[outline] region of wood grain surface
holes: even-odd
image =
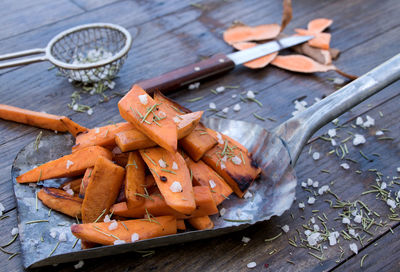
[[[377,169],[390,178],[400,174],[395,171],[400,165],[400,110],[400,83],[398,81],[340,117],[340,124],[347,126],[338,130],[339,140],[345,139],[351,132],[365,135],[368,142],[359,148],[347,143],[350,158],[358,163],[327,154],[333,149],[329,143],[318,138],[334,125],[330,123],[316,133],[303,151],[295,168],[299,183],[311,178],[322,185],[329,184],[332,191],[343,201],[354,201],[360,199],[379,215],[388,224],[365,235],[363,245],[354,239],[350,241],[340,238],[340,245],[344,250],[343,255],[337,245],[323,250],[324,260],[320,261],[307,253],[308,249],[290,246],[287,239],[299,239],[296,229],[303,233],[303,226],[314,216],[325,214],[328,227],[342,231],[343,225],[337,218],[340,210],[332,208],[324,200],[335,200],[330,194],[319,197],[314,205],[307,205],[304,210],[298,208],[299,202],[306,202],[311,193],[298,186],[296,194],[297,199],[290,210],[282,215],[239,232],[211,239],[156,249],[153,255],[145,257],[138,253],[130,253],[101,259],[87,260],[81,271],[309,271],[399,271],[399,223],[388,219],[390,212],[385,202],[376,199],[374,194],[360,195],[375,183],[376,173],[367,169]],[[67,116],[88,128],[122,120],[116,108],[120,95],[126,93],[134,82],[154,77],[177,68],[194,63],[218,53],[229,53],[235,51],[222,40],[222,32],[237,20],[250,25],[281,22],[282,1],[230,0],[178,1],[113,0],[11,1],[0,1],[0,54],[46,46],[53,36],[66,29],[83,23],[104,22],[115,23],[127,28],[133,36],[133,44],[128,58],[116,80],[116,88],[105,93],[110,99],[105,104],[99,101],[102,97],[83,94],[79,103],[91,106],[95,114],[77,113],[67,107],[72,93],[77,90],[65,78],[57,76],[57,69],[48,70],[50,63],[40,63],[0,71],[0,103]],[[207,109],[210,102],[214,102],[219,110],[229,107],[227,118],[255,122],[269,130],[291,117],[296,99],[304,100],[310,105],[318,98],[322,98],[334,92],[337,88],[330,79],[341,77],[333,72],[306,75],[288,72],[272,67],[256,70],[239,67],[229,73],[202,82],[198,90],[181,89],[168,95],[193,111]],[[303,0],[293,2],[293,19],[284,32],[291,35],[294,28],[305,28],[308,21],[321,16],[335,21],[330,28],[332,46],[341,50],[341,55],[334,64],[345,72],[361,75],[399,52],[400,2],[396,0],[339,0],[335,1]],[[0,202],[5,206],[8,217],[0,221],[1,231],[0,246],[10,241],[12,228],[17,226],[15,201],[10,178],[11,165],[18,151],[27,144],[34,141],[40,130],[0,119]],[[23,271],[20,254],[8,261],[9,255],[0,253],[1,271]],[[376,125],[369,129],[351,127],[358,115],[364,118],[366,114],[376,119]],[[257,92],[256,98],[264,105],[241,101],[239,95],[248,90]],[[75,271],[72,263],[38,269],[33,271]],[[279,234],[283,225],[289,225],[290,231],[270,243],[264,240]],[[379,140],[375,135],[376,129],[391,129],[384,135],[395,140]],[[219,86],[237,86],[217,95],[210,91]],[[19,252],[19,239],[5,249],[11,252]],[[310,149],[321,153],[321,159],[315,162],[309,153]],[[349,250],[349,244],[355,242],[360,250],[357,256]],[[368,161],[359,154],[360,149],[374,160]],[[238,103],[242,106],[240,112],[234,112],[231,107]],[[247,245],[241,242],[243,235],[252,239]],[[339,167],[344,161],[350,165],[349,171]],[[214,116],[222,112],[206,111],[205,116]],[[246,265],[254,261],[258,265],[253,269],[248,269]],[[261,121],[255,117],[254,112],[267,120]],[[394,184],[392,191],[398,191],[400,186]],[[187,101],[198,97],[203,98],[195,102]],[[367,254],[361,266],[361,258]]]

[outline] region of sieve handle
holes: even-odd
[[[39,55],[41,56],[36,56],[28,58],[0,63],[0,69],[4,68],[8,68],[17,66],[22,65],[34,63],[48,60],[47,56],[45,55]],[[19,58],[21,57],[35,55],[45,53],[45,49],[41,48],[38,48],[34,49],[26,50],[8,54],[0,55],[0,61],[8,60],[13,59]]]

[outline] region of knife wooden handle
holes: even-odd
[[[216,54],[210,58],[193,64],[182,67],[154,78],[141,81],[136,83],[149,93],[153,93],[156,89],[164,93],[171,91],[213,75],[227,71],[233,69],[235,66],[234,62],[230,59],[224,54]]]

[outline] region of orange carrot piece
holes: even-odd
[[[131,123],[144,134],[160,146],[171,152],[176,152],[177,148],[177,128],[172,116],[168,115],[165,111],[164,106],[157,103],[138,85],[134,85],[130,91],[119,101],[118,105],[120,113],[123,118]]]
[[[243,65],[249,68],[253,69],[257,69],[262,68],[268,65],[278,54],[278,52],[274,52],[274,53],[269,54],[251,61],[244,63]],[[242,43],[237,43],[233,44],[234,49],[243,50],[254,47],[255,46],[259,44],[252,42],[240,42]]]
[[[145,177],[146,187],[148,189],[155,186],[156,184],[154,177],[152,175],[148,175]]]
[[[74,193],[75,194],[79,194],[80,188],[82,182],[82,178],[78,178],[70,181],[64,182],[59,188],[63,189],[65,191],[69,189],[71,189]]]
[[[210,135],[206,132],[206,128],[203,124],[199,123],[195,129],[187,136],[183,138],[179,141],[180,145],[189,156],[195,161],[200,160],[207,151],[217,144],[217,141]]]
[[[196,207],[194,197],[192,184],[189,171],[183,158],[179,153],[171,153],[160,147],[156,147],[143,150],[140,150],[140,153],[150,170],[162,195],[169,206],[179,212],[186,214],[192,213]]]
[[[135,130],[130,130],[121,132],[116,134],[115,141],[120,149],[124,152],[152,147],[157,146],[157,144],[145,135],[139,131],[134,129]],[[199,111],[182,115],[174,117],[177,121],[177,136],[179,140],[188,135],[193,131],[200,121],[203,111]]]
[[[329,19],[323,18],[317,18],[319,19],[315,19],[309,22],[307,27],[309,31],[318,33],[323,31],[329,27],[330,27],[333,22],[334,21]]]
[[[79,134],[76,138],[76,142],[72,149],[74,151],[90,146],[95,146],[95,145],[104,147],[115,146],[115,139],[114,141],[115,136],[118,132],[131,130],[136,128],[131,124],[126,122],[121,123],[113,124],[101,127],[94,128],[88,130],[84,133]]]
[[[184,220],[182,219],[177,219],[177,229],[180,230],[184,230],[182,231],[186,230],[186,226]]]
[[[82,199],[76,196],[72,196],[63,190],[58,189],[54,188],[43,188],[38,192],[37,196],[43,203],[43,204],[52,209],[75,218],[76,217],[81,218],[81,213]]]
[[[150,198],[146,199],[142,206],[134,207],[129,207],[126,202],[117,203],[113,205],[111,209],[114,215],[122,216],[124,217],[141,218],[146,215],[146,211],[151,214],[155,216],[170,215],[174,216],[178,219],[185,219],[193,217],[198,217],[200,216],[217,214],[218,210],[215,202],[210,191],[209,187],[205,186],[194,186],[193,188],[195,199],[196,205],[196,209],[190,214],[186,214],[180,213],[170,207],[166,203],[165,199],[157,192],[150,195]]]
[[[127,200],[129,206],[132,207],[138,206],[143,204],[144,200],[146,182],[145,171],[145,163],[141,157],[138,151],[129,153],[128,162],[126,166],[125,185],[125,196]]]
[[[209,216],[202,216],[200,217],[196,217],[187,219],[188,221],[195,229],[200,230],[211,229],[214,227],[214,223],[212,221]]]
[[[210,187],[213,197],[217,206],[223,201],[233,192],[230,186],[226,183],[222,177],[218,175],[215,171],[202,161],[195,162],[188,157],[185,160],[188,166],[192,173],[193,177],[193,185],[198,186],[206,186]]]
[[[156,103],[162,103],[166,105],[167,105],[167,107],[163,109],[165,110],[167,114],[171,114],[172,116],[179,115],[183,115],[189,113],[193,112],[192,111],[181,105],[177,102],[172,99],[171,99],[164,95],[159,91],[155,91],[153,96]]]
[[[63,116],[59,116],[47,113],[37,112],[8,105],[0,104],[0,118],[3,119],[41,128],[42,128],[60,132],[65,132],[69,131],[74,137],[78,133],[86,130],[87,129],[77,124],[67,117]]]
[[[85,193],[85,197],[82,204],[82,223],[89,223],[93,222],[98,218],[102,221],[104,216],[115,201],[117,197],[124,177],[125,171],[123,168],[115,164],[109,160],[103,157],[99,157],[96,161],[91,175],[90,180]]]
[[[122,240],[126,242],[132,242],[132,236],[137,233],[139,241],[151,238],[175,234],[177,231],[177,227],[176,218],[172,216],[161,216],[160,217],[156,217],[148,221],[143,219],[120,221],[116,221],[117,225],[116,229],[110,230],[109,227],[113,222],[108,222],[81,224],[75,224],[71,226],[71,231],[74,236],[80,239],[104,245],[113,245],[116,240]]]
[[[91,146],[93,147],[88,147],[75,152],[69,155],[64,156],[58,159],[50,161],[35,168],[17,177],[16,179],[18,183],[36,182],[47,179],[65,177],[69,177],[81,175],[84,173],[87,168],[91,167],[95,164],[96,160],[99,156],[103,156],[111,160],[112,156],[110,151],[102,147],[96,146]]]
[[[79,197],[83,199],[85,197],[85,193],[88,185],[91,180],[92,177],[93,167],[88,167],[90,168],[87,168],[83,177],[81,181],[79,193]]]
[[[219,144],[207,152],[202,159],[205,163],[216,171],[230,186],[239,197],[243,197],[244,194],[258,175],[260,174],[261,170],[248,153],[247,149],[237,142],[229,137],[220,133],[216,133]]]
[[[112,150],[112,156],[113,154],[112,160],[118,164],[119,166],[124,167],[125,167],[128,161],[129,152],[122,152],[120,148],[117,146],[115,146]]]
[[[313,32],[308,30],[302,29],[295,29],[296,32],[300,35],[312,35],[315,37],[307,42],[310,46],[319,48],[327,50],[329,50],[330,46],[331,34],[329,33],[319,32],[321,33]]]
[[[223,33],[223,40],[229,44],[233,44],[238,42],[255,41],[266,40],[276,38],[280,32],[281,27],[277,24],[267,24],[255,26],[253,27],[242,24],[238,24],[233,26],[228,29]]]

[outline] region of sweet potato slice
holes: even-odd
[[[115,136],[118,132],[131,130],[136,128],[131,124],[126,122],[121,123],[113,124],[101,127],[90,129],[83,133],[80,133],[76,138],[75,144],[72,149],[74,151],[90,146],[95,146],[95,145],[99,146],[108,147],[115,146]]]
[[[177,115],[175,114],[181,115],[188,114],[186,113],[191,113],[192,111],[185,107],[181,105],[177,102],[170,98],[164,95],[159,91],[155,91],[153,97],[157,104],[158,103],[162,103],[166,105],[168,107],[164,108],[166,112],[171,114],[173,116]]]
[[[64,177],[68,177],[77,176],[83,174],[87,168],[92,167],[95,163],[98,157],[102,156],[111,159],[112,155],[110,151],[102,147],[96,146],[92,146],[77,151],[69,155],[64,156],[58,159],[50,161],[35,168],[17,177],[16,179],[18,183],[36,182],[47,179]]]
[[[300,35],[311,35],[315,37],[307,42],[310,46],[311,46],[327,50],[329,50],[330,46],[331,34],[327,33],[319,32],[315,32],[303,29],[295,29],[296,32]]]
[[[184,230],[182,231],[186,230],[186,226],[184,220],[182,219],[177,219],[177,229],[180,230]]]
[[[147,148],[157,146],[157,144],[139,131],[134,129],[117,133],[115,137],[115,141],[120,149],[121,151],[125,152],[134,150]],[[200,111],[182,115],[178,115],[174,117],[177,122],[177,135],[178,139],[185,137],[191,133],[199,123],[202,115],[204,111]]]
[[[80,224],[75,224],[71,226],[71,231],[73,235],[80,239],[104,245],[113,245],[116,240],[122,240],[126,242],[132,242],[132,235],[137,234],[139,240],[143,240],[156,237],[174,234],[177,232],[177,227],[176,218],[172,216],[162,216],[153,218],[149,221],[141,219],[134,220],[118,221],[116,229],[110,230],[109,227],[113,222],[108,222]]]
[[[202,159],[205,163],[216,171],[230,186],[239,197],[243,197],[244,194],[258,175],[260,174],[261,170],[256,163],[251,157],[246,148],[229,137],[220,133],[216,133],[219,144],[207,152]]]
[[[155,102],[140,86],[134,85],[130,91],[119,101],[118,105],[121,116],[126,120],[131,123],[144,134],[160,146],[171,152],[176,152],[177,148],[177,128],[172,116],[168,115],[165,111],[163,105]]]
[[[333,22],[333,20],[324,18],[317,18],[319,19],[315,19],[309,22],[307,27],[309,31],[316,32],[316,33],[321,32],[328,28]]]
[[[112,156],[113,154],[112,160],[118,164],[119,166],[124,167],[125,167],[128,161],[129,152],[122,152],[120,148],[117,146],[115,146],[112,150]]]
[[[336,67],[332,65],[324,65],[317,62],[305,56],[299,55],[289,55],[285,56],[278,56],[270,63],[273,65],[286,70],[303,73],[325,72],[336,69]]]
[[[279,35],[281,27],[277,24],[267,24],[255,26],[253,27],[242,24],[237,24],[227,29],[223,34],[223,40],[229,44],[233,44],[238,42],[255,41],[266,40],[275,38]]]
[[[198,186],[206,186],[210,187],[213,197],[217,206],[223,201],[233,192],[230,186],[224,181],[222,177],[218,175],[215,171],[202,161],[195,162],[188,157],[185,160],[188,166],[192,173],[193,177],[193,185]]]
[[[200,217],[196,217],[187,219],[187,220],[191,226],[192,225],[195,229],[200,230],[211,229],[214,227],[214,223],[212,221],[209,216],[202,216]]]
[[[93,167],[88,167],[90,168],[87,168],[83,177],[81,181],[79,193],[79,197],[83,199],[85,197],[85,193],[88,185],[92,177]]]
[[[59,116],[51,114],[41,112],[37,112],[7,105],[0,104],[0,118],[3,119],[41,128],[42,128],[60,132],[65,132],[69,131],[72,135],[76,136],[80,132],[87,130],[67,117],[63,116]]]
[[[217,144],[217,142],[212,136],[207,133],[206,128],[203,124],[199,123],[195,129],[187,136],[181,139],[179,142],[180,145],[187,154],[195,161],[200,160],[207,151]]]
[[[111,206],[115,201],[117,197],[124,177],[125,171],[123,168],[115,164],[108,159],[100,156],[96,161],[90,179],[90,181],[87,187],[82,205],[82,219],[83,223],[89,223],[94,222],[103,212],[103,216],[106,214]],[[102,218],[98,219],[102,221]]]
[[[145,199],[146,192],[145,191],[146,183],[145,168],[145,164],[138,151],[129,153],[128,162],[126,166],[126,173],[124,182],[125,186],[125,196],[129,206],[132,207],[142,205]]]
[[[169,206],[179,212],[186,214],[192,213],[196,207],[194,197],[192,184],[189,171],[183,158],[178,152],[172,153],[160,147],[156,147],[143,150],[140,150],[140,153],[150,170],[162,195]]]
[[[146,215],[146,211],[151,214],[155,216],[168,215],[172,215],[179,219],[185,219],[193,217],[200,217],[200,216],[216,214],[218,213],[218,209],[210,191],[209,187],[205,186],[194,186],[193,188],[195,199],[196,205],[196,209],[190,214],[183,214],[178,212],[167,205],[163,197],[158,193],[154,193],[150,195],[150,198],[145,199],[144,205],[132,208],[128,206],[126,202],[117,203],[113,205],[111,209],[115,215],[126,217],[141,218]]]
[[[64,190],[65,191],[69,189],[71,189],[74,193],[75,194],[79,194],[80,190],[80,187],[82,182],[82,178],[78,178],[73,180],[64,182],[59,188]]]
[[[58,189],[54,188],[42,188],[37,195],[39,199],[43,202],[43,204],[52,209],[75,218],[76,217],[81,218],[81,213],[82,199],[76,196],[72,196],[63,190]]]
[[[242,64],[246,67],[253,69],[257,69],[262,68],[268,65],[278,54],[278,52],[275,52],[264,56]],[[239,43],[232,44],[235,49],[242,50],[248,49],[258,45],[257,43],[251,42],[243,42]]]

